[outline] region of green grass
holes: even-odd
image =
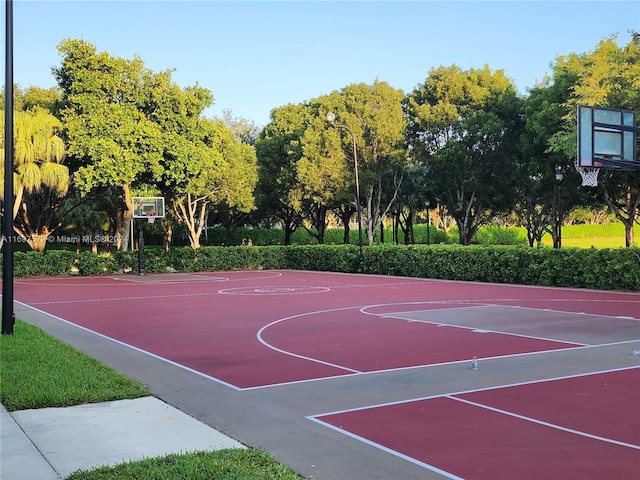
[[[13,335],[0,335],[0,400],[8,411],[48,407],[59,407],[149,396],[150,392],[142,386],[77,350],[47,334],[38,328],[17,320]]]
[[[611,223],[613,224],[591,225],[571,225],[562,227],[562,245],[567,247],[588,248],[625,248],[625,231],[624,226],[620,223]],[[552,246],[553,242],[550,234],[546,234],[543,238],[543,245],[548,246]],[[636,246],[640,238],[640,227],[634,224],[634,234]]]
[[[17,320],[14,329],[14,335],[0,335],[0,401],[10,411],[36,408],[59,407],[116,400],[137,398],[150,395],[147,389],[92,358],[47,334],[38,328]],[[67,480],[106,480],[110,479],[153,480],[268,480],[300,480],[300,476],[293,471],[279,464],[270,455],[251,449],[225,449],[220,451],[178,454],[94,469],[74,472]]]
[[[76,471],[67,480],[114,480],[118,479],[137,480],[163,479],[180,480],[257,480],[261,479],[298,480],[302,478],[291,470],[276,463],[271,456],[255,450],[243,449],[228,449],[211,452],[198,452],[147,459],[137,462],[124,463],[111,467],[102,467],[88,471]]]
[[[566,247],[589,248],[625,248],[625,237],[585,237],[583,238],[562,238],[562,246]],[[553,244],[552,238],[549,236],[544,238],[543,239],[543,244],[547,246],[552,246]]]

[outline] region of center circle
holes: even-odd
[[[294,286],[296,287],[286,286],[264,286],[262,287],[242,287],[219,290],[219,294],[236,295],[281,295],[304,294],[322,293],[330,291],[330,289],[325,287],[302,287]]]

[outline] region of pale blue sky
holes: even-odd
[[[640,31],[640,0],[544,1],[344,1],[102,1],[14,0],[14,81],[23,87],[35,85],[47,88],[56,85],[50,69],[61,62],[55,46],[64,38],[82,38],[114,56],[131,58],[136,54],[153,70],[175,69],[172,79],[182,87],[198,83],[212,91],[216,104],[204,114],[218,117],[225,108],[262,126],[268,123],[271,108],[305,101],[357,82],[371,83],[377,78],[407,93],[425,80],[431,68],[454,63],[465,69],[488,65],[494,70],[503,69],[523,94],[550,71],[549,65],[559,55],[591,51],[600,40],[617,33],[620,45],[629,43],[629,30]],[[2,5],[2,27],[4,33],[4,1]]]

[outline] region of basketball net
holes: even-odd
[[[582,178],[582,186],[597,187],[598,181],[598,176],[600,169],[599,167],[590,167],[578,166],[576,162],[575,167]]]

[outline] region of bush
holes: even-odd
[[[544,248],[534,249],[522,246],[490,246],[476,245],[465,247],[457,245],[401,245],[385,244],[363,247],[361,256],[358,245],[325,245],[229,247],[204,247],[194,250],[189,247],[175,247],[166,252],[156,247],[145,248],[145,272],[165,272],[169,269],[186,272],[217,271],[240,269],[288,269],[366,273],[401,276],[501,283],[640,291],[640,249],[584,249],[572,248],[552,249]],[[16,277],[44,275],[67,275],[76,264],[81,275],[114,274],[138,271],[138,252],[114,252],[110,254],[96,254],[89,252],[50,251],[45,253],[29,252],[16,252],[14,258],[14,273]]]
[[[509,228],[493,226],[485,226],[480,229],[475,236],[475,243],[482,245],[527,245],[528,241],[526,237],[526,231],[521,228]]]

